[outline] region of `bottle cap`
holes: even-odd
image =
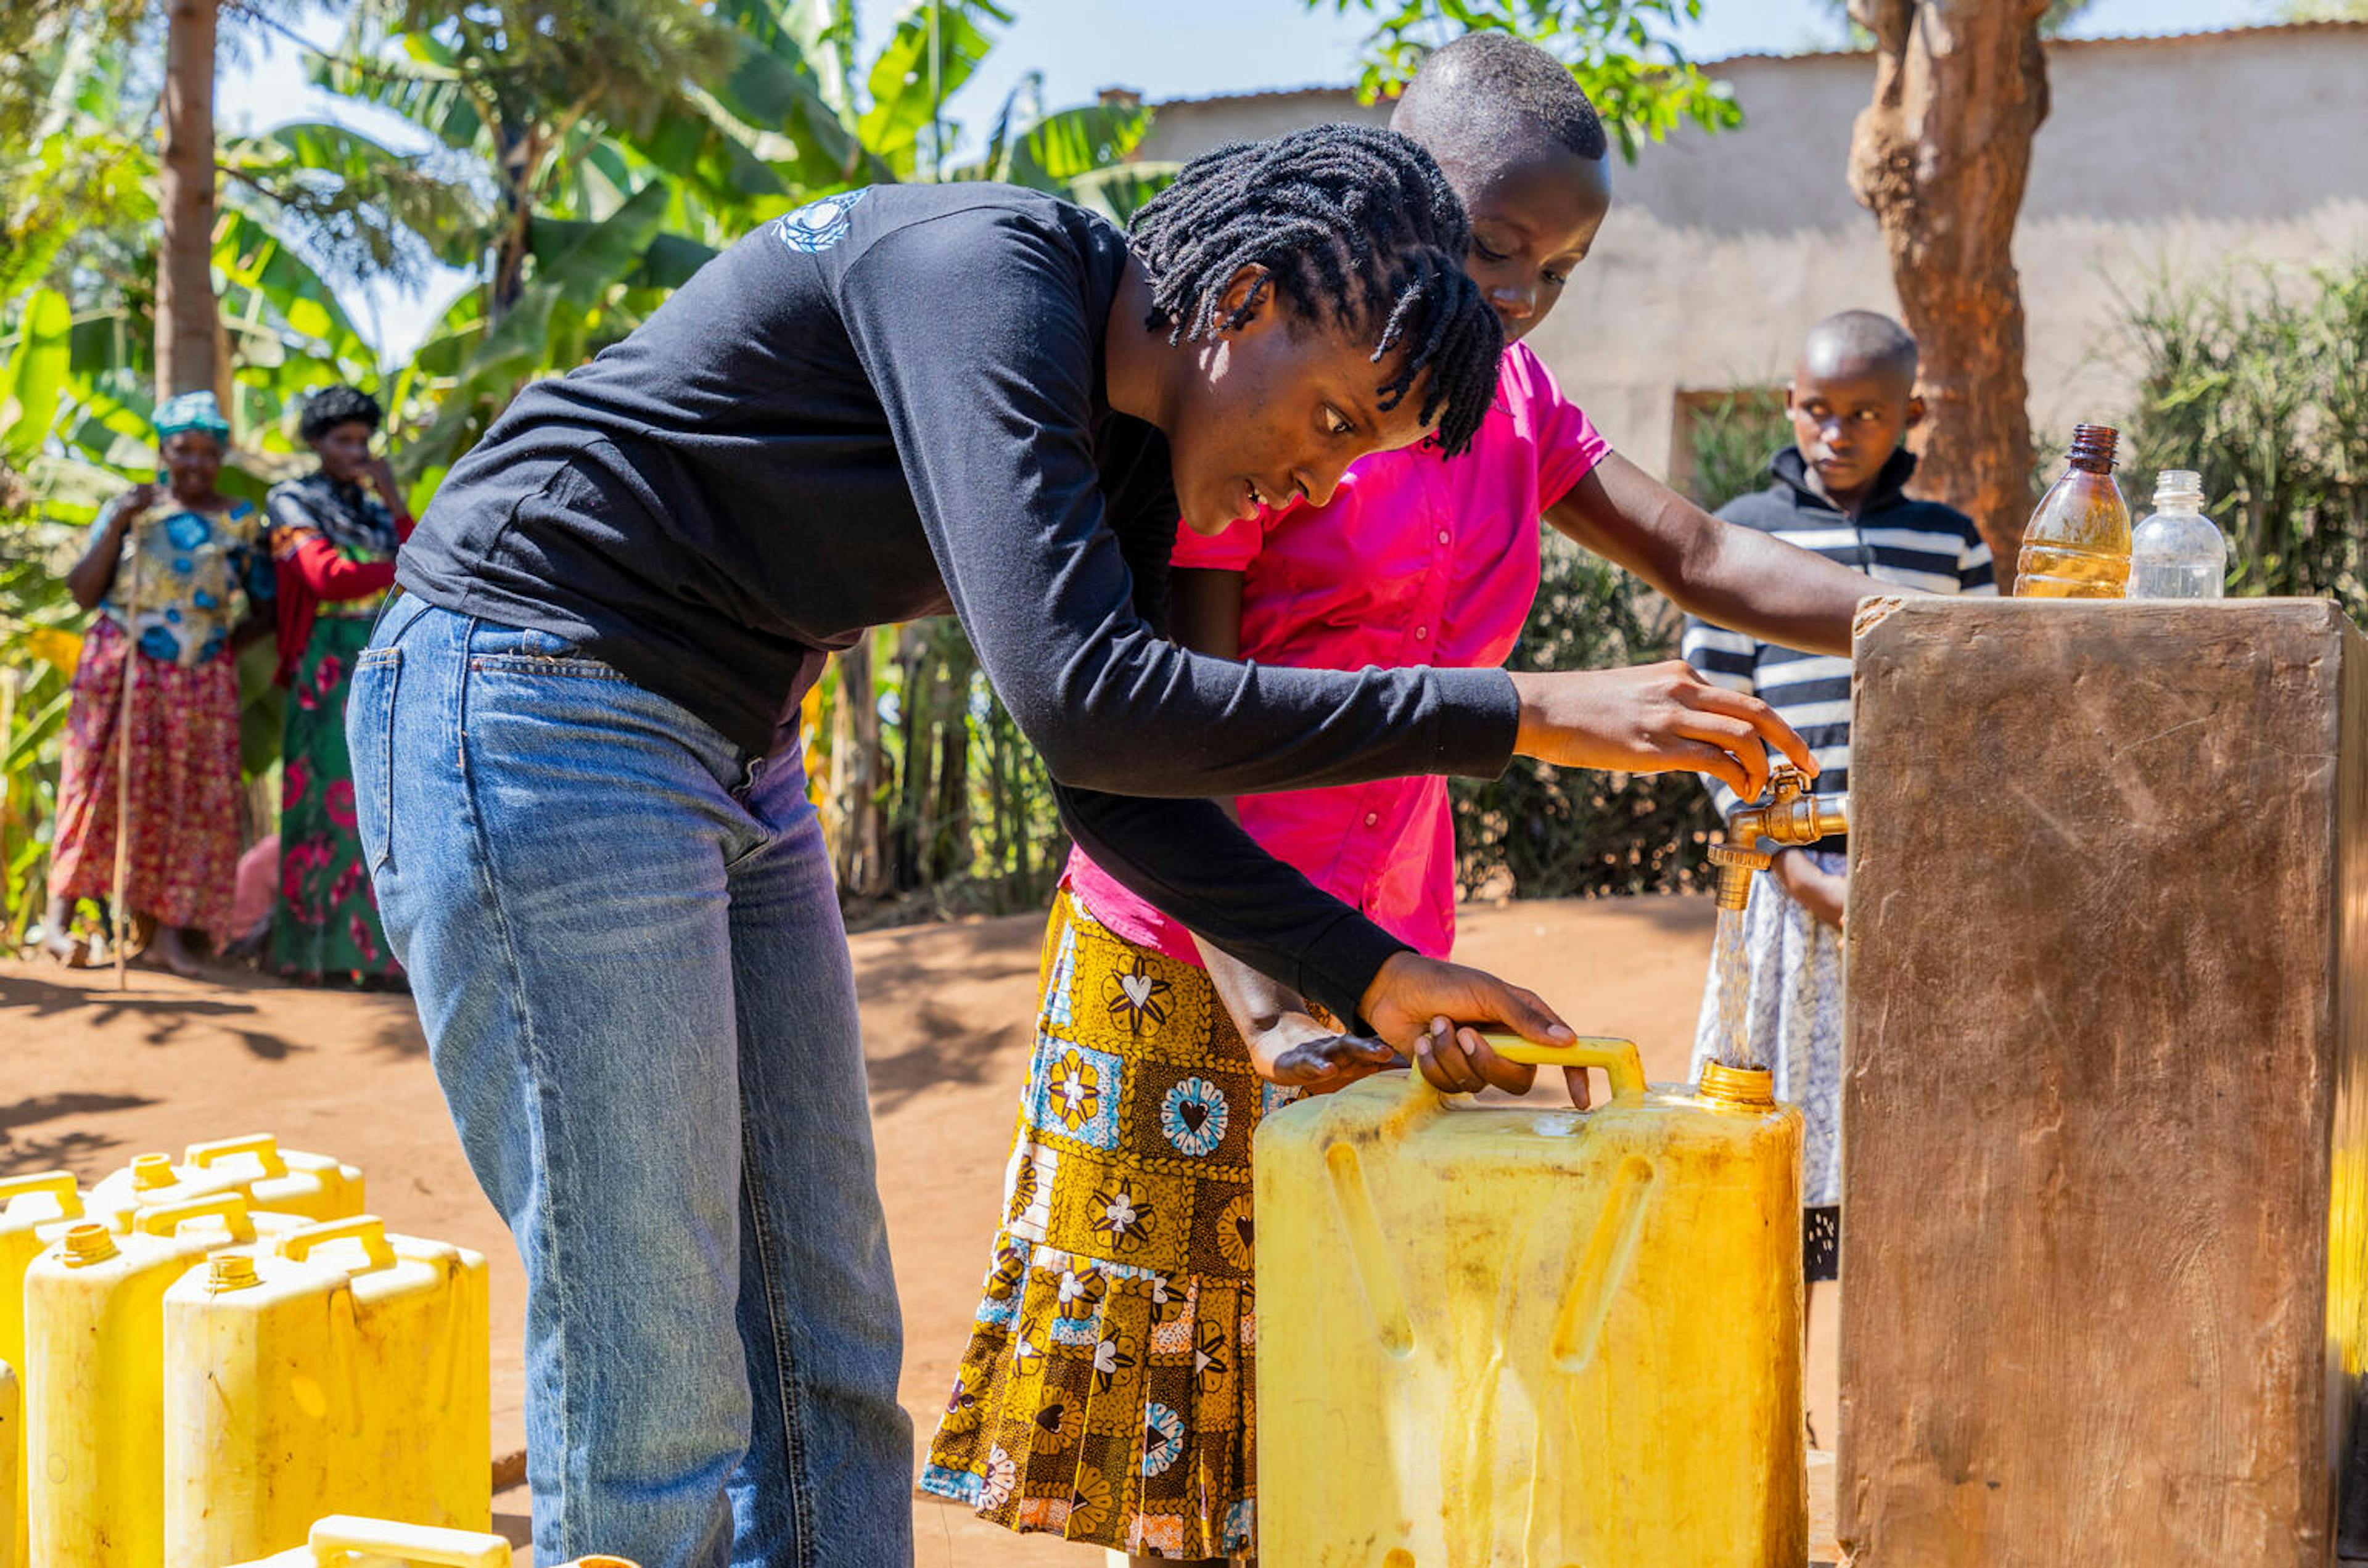
[[[2155,494],[2156,509],[2164,509],[2169,503],[2189,502],[2200,508],[2203,496],[2201,474],[2197,472],[2170,470],[2158,472]]]
[[[132,1182],[135,1188],[145,1190],[174,1185],[177,1178],[168,1155],[159,1153],[137,1155],[131,1163]]]

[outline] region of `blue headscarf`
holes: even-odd
[[[182,431],[198,430],[212,437],[220,443],[227,445],[230,429],[221,412],[216,397],[211,391],[195,391],[176,395],[158,406],[153,418],[158,446]]]

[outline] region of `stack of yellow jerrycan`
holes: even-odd
[[[4,1528],[0,1528],[0,1568],[18,1568],[26,1554],[17,1538],[23,1533],[22,1475],[21,1435],[23,1426],[22,1395],[13,1363],[0,1362],[0,1496],[7,1499],[14,1510]]]
[[[163,1294],[165,1568],[218,1568],[293,1546],[324,1507],[480,1531],[491,1522],[488,1277],[482,1254],[386,1233],[378,1218],[363,1216],[303,1226],[253,1248],[221,1251]]]
[[[82,1196],[75,1178],[65,1171],[51,1171],[0,1179],[0,1494],[13,1508],[0,1535],[0,1568],[23,1568],[28,1562],[25,1353],[24,1280],[28,1265],[59,1229],[84,1218]]]
[[[512,1550],[505,1538],[489,1533],[413,1525],[357,1517],[332,1516],[312,1525],[306,1543],[266,1558],[229,1568],[394,1568],[400,1564],[427,1564],[444,1568],[512,1568]],[[564,1564],[561,1568],[637,1568],[629,1559],[590,1555]]]
[[[1498,1054],[1525,1062],[1603,1068],[1613,1096],[1593,1111],[1446,1103],[1416,1075],[1376,1077],[1270,1117],[1256,1140],[1259,1563],[1269,1568],[1764,1568],[1804,1562],[1807,1544],[1803,1401],[1799,1112],[1772,1103],[1768,1074],[1714,1069],[1700,1088],[1647,1087],[1634,1043],[1603,1040],[1550,1048],[1492,1035]]]
[[[353,1217],[365,1210],[363,1173],[328,1155],[280,1150],[273,1135],[260,1133],[188,1146],[177,1166],[165,1153],[145,1153],[93,1186],[86,1199],[86,1211],[111,1221],[133,1208],[170,1205],[226,1191],[245,1197],[250,1210],[326,1220]]]
[[[211,1252],[258,1240],[257,1225],[239,1194],[221,1195],[140,1211],[125,1233],[87,1220],[69,1225],[27,1268],[24,1282],[29,1545],[30,1562],[47,1568],[155,1568],[163,1553],[163,1303],[166,1289]]]

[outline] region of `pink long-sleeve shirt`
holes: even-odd
[[[1539,521],[1610,449],[1581,410],[1567,400],[1534,353],[1516,343],[1504,354],[1496,403],[1467,453],[1447,460],[1422,447],[1371,456],[1352,467],[1325,506],[1295,505],[1236,523],[1213,539],[1179,529],[1176,567],[1238,571],[1244,574],[1240,657],[1269,665],[1329,669],[1422,665],[1479,667],[1503,664],[1523,627],[1541,577]],[[1445,958],[1453,945],[1456,891],[1452,819],[1444,778],[1418,777],[1239,798],[1242,825],[1268,849],[1424,954]],[[1189,931],[1076,852],[1064,874],[1071,892],[1098,921],[1123,938],[1189,963],[1201,961]]]

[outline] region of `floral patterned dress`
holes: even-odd
[[[358,835],[350,758],[344,725],[347,682],[384,598],[399,539],[396,522],[375,496],[318,476],[276,487],[268,499],[272,552],[280,564],[283,598],[310,615],[301,641],[283,647],[288,692],[283,745],[279,892],[273,922],[271,956],[279,972],[302,978],[392,976],[402,971],[387,943]],[[335,552],[330,573],[297,570],[298,562]],[[324,589],[353,597],[324,597]]]
[[[131,525],[130,551],[84,641],[73,685],[60,785],[50,886],[58,897],[105,901],[111,892],[118,823],[118,762],[128,749],[130,776],[126,903],[137,914],[227,940],[240,838],[239,688],[228,639],[251,601],[269,602],[276,591],[275,574],[260,541],[260,513],[240,501],[215,514],[165,500]],[[120,737],[126,673],[133,682],[129,746]]]
[[[1005,1214],[967,1352],[922,1480],[924,1490],[969,1504],[998,1524],[1149,1556],[1199,1560],[1250,1551],[1255,1527],[1252,1137],[1263,1117],[1295,1096],[1262,1081],[1203,971],[1119,938],[1065,891],[1057,898],[1045,945],[1038,1036],[1007,1176]]]

